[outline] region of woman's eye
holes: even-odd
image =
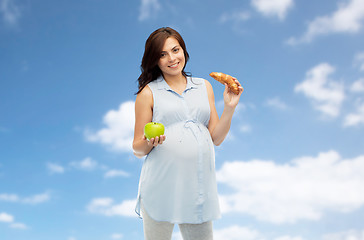
[[[159,56],[163,57],[167,55],[165,53],[160,53],[162,54]]]
[[[173,50],[175,53],[179,51],[179,48],[177,48]]]

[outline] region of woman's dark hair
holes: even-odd
[[[178,41],[184,52],[185,61],[185,65],[182,70],[183,76],[191,76],[184,71],[186,64],[189,58],[189,55],[186,49],[185,43],[183,39],[179,33],[175,30],[169,27],[163,27],[158,29],[151,33],[147,40],[145,44],[145,49],[140,68],[142,72],[138,79],[138,91],[136,94],[140,93],[147,84],[157,79],[162,73],[158,65],[158,62],[161,56],[161,53],[163,49],[164,44],[167,38],[174,37]]]

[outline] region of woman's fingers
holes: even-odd
[[[239,93],[238,95],[242,93],[243,92],[243,88],[239,81],[234,77],[233,78],[234,80],[237,85],[238,85]]]
[[[152,139],[148,140],[148,145],[156,147],[157,146],[161,144],[165,141],[166,137],[165,135],[160,135],[162,136],[157,136],[154,138],[150,138]],[[145,137],[142,138],[146,139]]]
[[[225,85],[224,83],[225,87],[224,92],[227,93],[231,92],[231,90],[228,85],[228,84],[225,83]]]
[[[162,144],[165,140],[166,139],[165,135],[161,135],[160,138],[160,139],[159,143]]]
[[[238,78],[233,77],[233,79],[238,86],[241,86],[240,82],[236,79]]]
[[[153,146],[157,146],[159,143],[159,138],[157,135],[154,140]]]

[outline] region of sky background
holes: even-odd
[[[186,43],[190,58],[186,68],[194,76],[208,79],[214,88],[217,110],[221,114],[223,106],[223,86],[208,75],[211,71],[221,71],[237,77],[245,89],[233,119],[230,132],[224,143],[216,149],[216,169],[222,214],[222,218],[214,222],[215,240],[364,240],[364,234],[364,18],[364,0],[239,0],[194,1],[146,0],[131,1],[113,0],[48,1],[44,0],[0,0],[0,240],[86,240],[143,239],[142,222],[134,212],[140,172],[143,160],[134,157],[131,150],[134,122],[134,101],[145,42],[150,33],[159,27],[170,26],[180,32]],[[177,226],[172,239],[181,240]]]

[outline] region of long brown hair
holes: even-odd
[[[184,52],[185,61],[185,65],[182,70],[183,77],[190,76],[190,74],[184,71],[186,64],[189,58],[189,55],[186,49],[186,46],[184,41],[180,34],[175,30],[169,27],[163,27],[158,29],[151,33],[147,40],[145,44],[145,49],[140,68],[142,72],[138,79],[138,91],[136,94],[140,93],[147,84],[157,79],[162,73],[158,65],[158,61],[159,61],[164,44],[167,38],[174,37],[178,41]]]

